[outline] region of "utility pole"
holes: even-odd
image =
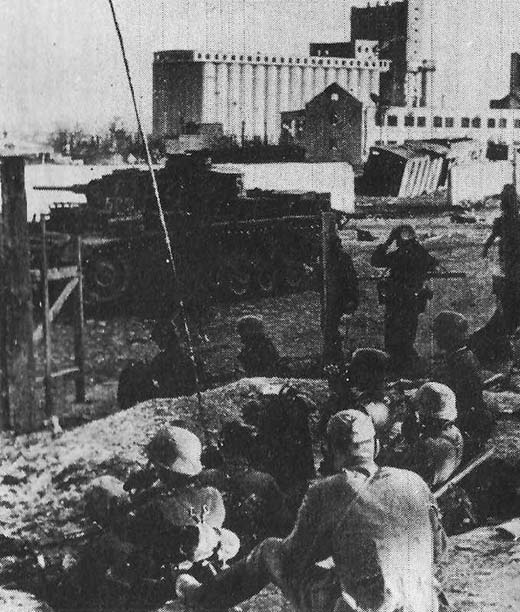
[[[5,429],[10,428],[18,432],[25,432],[33,430],[39,426],[42,416],[36,405],[34,393],[35,369],[33,338],[32,287],[30,272],[29,238],[27,224],[27,204],[25,190],[25,162],[22,156],[0,157],[1,210],[0,223],[0,389],[0,426]]]

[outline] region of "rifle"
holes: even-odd
[[[454,476],[433,493],[434,498],[438,499],[454,486],[462,480],[479,466],[489,459],[496,452],[496,447],[493,446],[479,455],[472,461],[461,471]]]

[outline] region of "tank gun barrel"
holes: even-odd
[[[63,186],[61,185],[42,185],[33,187],[34,190],[43,191],[66,191],[75,193],[80,194],[86,194],[88,185],[86,184],[74,184],[72,185]]]

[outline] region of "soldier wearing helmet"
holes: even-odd
[[[479,364],[471,349],[467,346],[468,332],[468,321],[462,314],[452,311],[443,311],[438,314],[433,323],[433,336],[439,348],[444,354],[444,360],[435,376],[437,380],[449,386],[455,393],[458,413],[457,424],[465,439],[465,456],[469,457],[475,454],[491,434],[494,424],[494,418],[491,412],[486,407],[483,396],[483,386]]]
[[[347,408],[354,408],[369,415],[373,421],[376,432],[379,439],[386,439],[392,424],[389,406],[385,385],[389,359],[388,354],[380,350],[372,348],[359,348],[354,353],[348,371],[348,375],[343,387],[331,388],[330,396],[320,419],[320,432],[324,432],[329,418],[334,414]],[[325,474],[330,467],[327,463],[327,454],[325,451],[321,474]]]
[[[281,375],[280,366],[280,356],[273,342],[266,334],[262,318],[258,316],[249,315],[238,318],[237,325],[237,331],[239,335],[243,346],[238,356],[238,360],[242,367],[246,376],[251,377],[269,377]]]
[[[379,286],[380,302],[385,305],[385,351],[389,353],[392,367],[398,374],[416,374],[418,367],[418,355],[414,346],[419,316],[425,309],[427,302],[432,296],[431,291],[425,284],[427,274],[435,269],[438,263],[417,240],[414,229],[409,225],[400,225],[392,230],[386,242],[378,246],[372,254],[371,261],[372,266],[389,269],[388,276]],[[395,244],[395,248],[390,248]]]
[[[201,471],[201,442],[196,435],[184,427],[174,425],[157,431],[143,449],[149,464],[140,472],[134,473],[123,486],[130,496],[130,500],[126,507],[120,508],[117,516],[112,516],[97,540],[88,548],[80,564],[82,570],[80,578],[85,581],[87,602],[102,600],[105,594],[104,585],[108,570],[111,575],[135,590],[133,604],[138,605],[139,597],[148,598],[163,597],[164,582],[161,568],[167,567],[169,571],[189,570],[193,565],[208,561],[223,564],[238,553],[239,541],[235,534],[223,528],[225,513],[222,495],[216,488],[202,485],[197,479]],[[157,592],[150,593],[151,584],[156,584]]]
[[[204,584],[182,576],[177,581],[177,594],[185,603],[198,609],[223,609],[228,608],[254,595],[271,582],[276,584],[299,612],[352,612],[357,610],[395,612],[435,612],[439,609],[434,584],[434,565],[445,548],[445,537],[434,500],[426,484],[419,476],[411,472],[388,467],[378,468],[374,460],[376,451],[374,426],[368,416],[356,410],[345,410],[332,417],[327,428],[328,438],[335,474],[311,485],[300,508],[296,523],[290,535],[284,539],[270,538],[265,540],[245,558]]]
[[[451,476],[460,465],[463,457],[463,439],[461,433],[455,424],[457,417],[456,400],[455,395],[451,389],[445,385],[435,382],[428,382],[420,387],[413,398],[413,405],[415,412],[409,415],[403,424],[403,434],[408,442],[397,463],[400,467],[412,470],[420,475],[432,489],[442,486]]]

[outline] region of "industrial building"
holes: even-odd
[[[301,146],[306,152],[306,160],[314,162],[326,162],[347,161],[355,168],[361,166],[363,161],[363,103],[337,84],[333,83],[307,103],[304,109],[281,113],[282,125],[282,142]]]
[[[279,142],[282,125],[289,124],[293,139],[304,142],[308,158],[355,162],[359,152],[363,161],[367,159],[371,146],[402,144],[405,140],[468,138],[502,144],[520,143],[520,56],[513,53],[510,94],[500,100],[482,100],[478,111],[458,106],[449,99],[436,104],[436,68],[433,56],[433,0],[404,0],[351,9],[351,42],[311,43],[309,56],[284,56],[262,53],[247,55],[229,52],[213,53],[202,51],[159,51],[154,54],[153,79],[153,127],[155,135],[167,141],[184,133],[186,124],[221,124],[223,133],[241,142],[257,139],[274,144]],[[311,137],[304,111],[309,102],[322,94],[332,83],[361,103],[361,122],[354,122],[349,134],[351,154],[345,141],[339,142],[337,132],[345,136],[345,126],[331,124],[326,102],[322,107],[323,118],[314,117],[311,122],[318,131]]]
[[[365,7],[353,7],[351,13],[351,38],[377,40],[380,59],[391,61],[391,69],[382,75],[379,96],[383,104],[390,106],[399,106],[424,107],[432,104],[433,75],[435,68],[427,42],[429,41],[431,0],[408,0],[403,2],[369,5]],[[351,51],[350,47],[352,43],[343,43],[313,43],[310,47],[311,55],[322,56],[348,56]]]
[[[185,124],[222,123],[224,134],[233,134],[240,139],[257,137],[276,144],[280,136],[280,112],[301,109],[305,104],[332,83],[336,83],[365,104],[370,104],[370,94],[379,95],[380,75],[390,69],[390,61],[379,59],[376,41],[357,40],[352,58],[276,56],[264,54],[248,55],[229,53],[206,53],[199,51],[163,51],[155,53],[153,71],[153,129],[156,136],[166,139],[174,137],[181,133]]]

